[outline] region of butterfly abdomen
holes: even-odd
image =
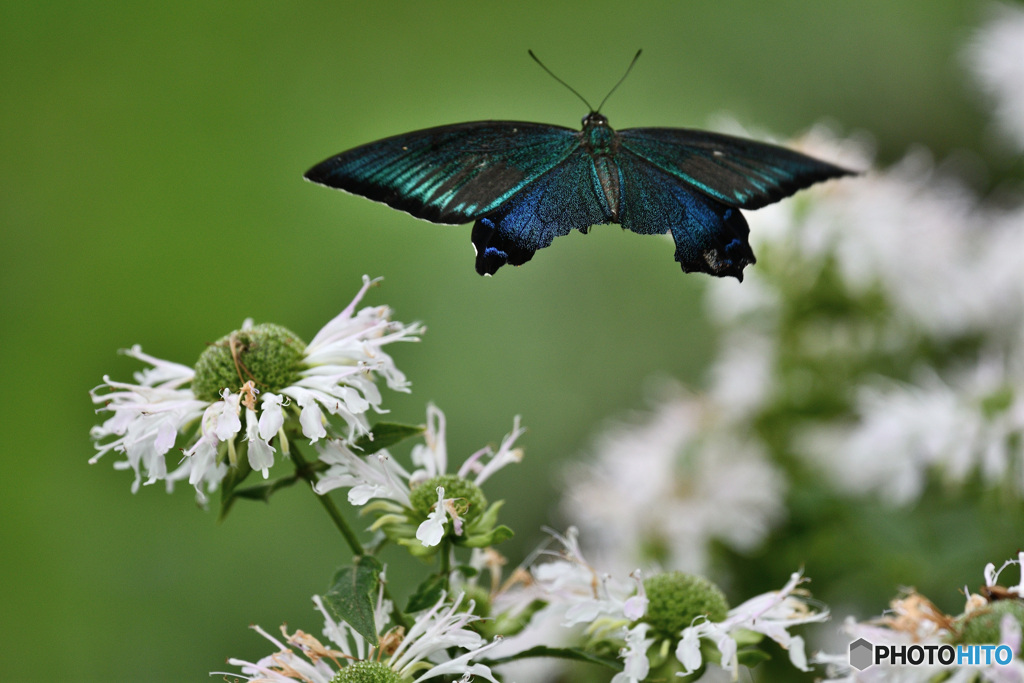
[[[613,159],[609,157],[601,156],[593,158],[593,181],[598,197],[604,200],[603,208],[609,219],[608,222],[618,223],[621,198],[621,180],[619,170]]]
[[[605,116],[593,112],[583,119],[583,130],[581,134],[581,146],[590,155],[592,162],[592,178],[598,198],[603,200],[603,208],[609,222],[619,223],[621,196],[621,174],[614,158],[618,151],[618,136],[608,124]]]

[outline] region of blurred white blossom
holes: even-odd
[[[829,413],[823,421],[795,419],[788,447],[805,455],[810,464],[825,468],[838,488],[854,494],[879,493],[897,504],[915,500],[933,472],[957,485],[979,470],[988,483],[1005,485],[1024,495],[1020,440],[1024,417],[1024,207],[986,204],[947,170],[937,169],[927,152],[916,149],[892,167],[841,182],[828,183],[751,214],[751,238],[761,259],[744,282],[711,281],[706,304],[724,339],[712,368],[710,393],[718,403],[753,418],[767,410],[815,409],[824,400],[852,407],[848,414]],[[869,166],[867,146],[817,128],[798,143],[803,151],[859,169]],[[929,347],[939,356],[934,360],[921,355]]]
[[[801,448],[810,462],[825,469],[838,487],[851,493],[877,493],[892,502],[905,505],[921,495],[929,474],[935,474],[949,484],[960,484],[977,472],[989,484],[1007,487],[1024,497],[1024,453],[1021,446],[1024,427],[1024,359],[988,356],[973,367],[954,375],[948,382],[931,370],[925,370],[915,385],[889,382],[862,387],[857,403],[856,422],[852,427],[836,424],[820,427],[806,434]]]
[[[1018,6],[998,4],[992,6],[989,20],[975,32],[965,51],[965,58],[978,83],[995,104],[994,116],[1001,130],[1020,151],[1024,151],[1024,10]]]
[[[967,187],[936,167],[926,150],[914,150],[893,167],[839,182],[831,182],[750,214],[751,239],[755,252],[763,256],[742,284],[717,280],[709,286],[708,309],[714,319],[727,326],[752,321],[765,331],[777,330],[785,303],[812,294],[824,269],[833,266],[846,293],[853,297],[881,296],[883,304],[890,307],[888,319],[892,337],[860,340],[860,344],[890,345],[923,333],[946,337],[981,331],[1013,329],[1021,321],[1022,281],[1008,276],[992,277],[992,270],[1019,273],[1024,251],[1008,251],[1009,245],[1020,245],[1024,213],[983,206]],[[829,160],[855,155],[845,150],[857,143],[830,138],[828,131],[819,127],[799,141],[800,150]],[[866,168],[866,150],[851,164],[854,168]]]
[[[729,409],[712,399],[693,396],[678,388],[665,391],[651,413],[629,423],[610,427],[596,441],[595,454],[586,466],[576,466],[570,473],[563,509],[570,522],[579,527],[598,562],[612,571],[627,572],[636,567],[656,563],[670,568],[699,573],[707,569],[709,543],[715,539],[741,551],[756,548],[783,514],[784,479],[767,458],[755,434],[728,421]],[[723,396],[737,389],[722,387]]]

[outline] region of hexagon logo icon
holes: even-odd
[[[863,638],[859,639],[851,643],[849,647],[849,662],[851,666],[859,670],[863,670],[872,665],[873,655],[873,646],[870,642]]]

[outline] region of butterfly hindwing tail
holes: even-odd
[[[472,242],[477,255],[475,265],[477,273],[481,275],[493,275],[502,265],[522,265],[533,257],[535,250],[518,246],[515,241],[504,236],[491,218],[484,217],[475,222],[472,232]]]
[[[702,272],[718,276],[732,276],[741,280],[744,266],[756,262],[748,241],[749,228],[740,211],[682,185],[661,169],[626,151],[617,158],[624,188],[621,215],[622,228],[641,234],[661,234],[671,232],[676,246],[675,257],[685,272]]]
[[[739,210],[709,201],[706,210],[697,212],[686,225],[672,227],[672,232],[676,245],[675,258],[680,264],[684,272],[702,272],[721,277],[731,276],[742,282],[744,267],[757,261],[748,242],[749,226]],[[694,234],[707,235],[710,239],[693,239]]]

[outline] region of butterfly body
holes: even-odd
[[[747,240],[749,229],[739,209],[753,209],[772,203],[816,182],[849,174],[846,170],[781,147],[704,131],[664,128],[638,128],[614,131],[603,114],[592,112],[584,117],[582,130],[525,122],[483,121],[431,128],[385,139],[338,154],[311,168],[304,177],[314,182],[370,198],[434,223],[459,224],[473,221],[472,241],[476,251],[476,269],[481,275],[495,273],[503,264],[521,265],[556,238],[576,229],[584,233],[593,225],[614,223],[639,234],[671,234],[676,244],[675,257],[684,271],[742,278],[743,267],[756,261]]]

